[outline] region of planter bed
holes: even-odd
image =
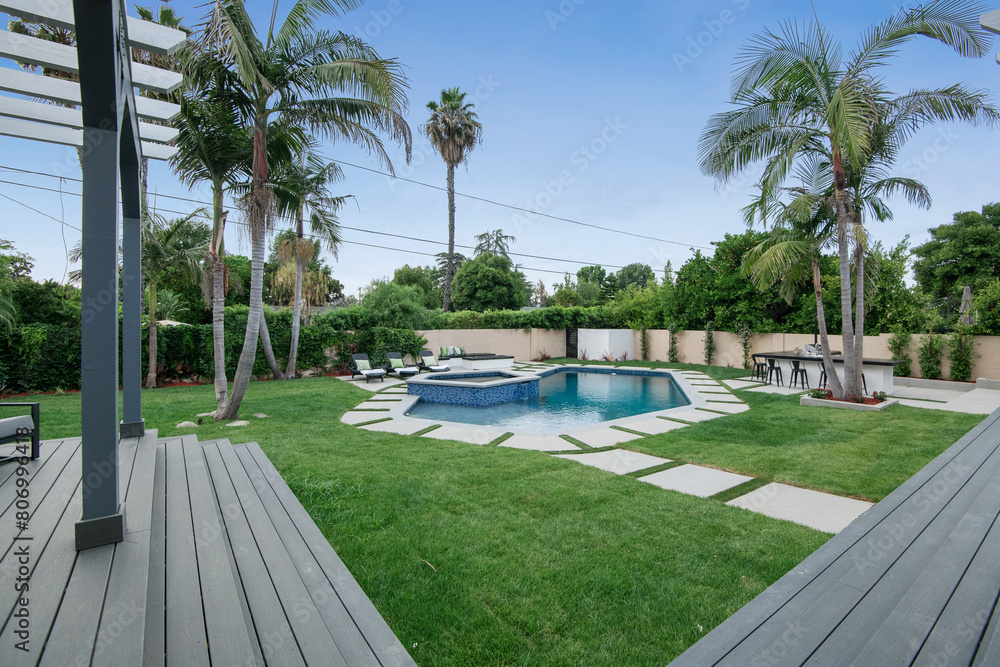
[[[828,407],[859,411],[880,411],[891,405],[898,403],[897,399],[888,399],[877,404],[868,404],[826,399],[813,398],[808,396],[800,396],[800,405],[807,406],[813,406]]]

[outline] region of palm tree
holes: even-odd
[[[469,152],[481,141],[482,126],[478,121],[472,103],[464,103],[465,94],[456,88],[442,90],[440,100],[428,102],[427,107],[431,112],[430,118],[423,129],[435,150],[441,155],[447,166],[447,182],[449,225],[449,242],[446,269],[444,278],[442,310],[446,312],[450,309],[451,283],[454,277],[455,200],[454,173],[455,167],[465,161]]]
[[[194,219],[204,213],[200,209],[184,217],[167,222],[159,215],[154,213],[145,217],[142,229],[142,271],[147,285],[147,306],[149,315],[148,368],[146,388],[155,388],[157,368],[157,331],[158,285],[168,276],[172,275],[196,281],[200,274],[200,265],[207,246],[206,233],[203,226]]]
[[[760,183],[765,190],[777,189],[799,160],[810,155],[828,156],[833,184],[833,216],[837,224],[837,241],[840,264],[845,379],[842,396],[860,396],[864,316],[864,203],[855,199],[866,180],[882,196],[908,190],[902,182],[884,183],[879,191],[867,168],[874,162],[885,164],[917,129],[936,121],[994,122],[1000,115],[989,103],[987,94],[957,85],[911,92],[894,98],[877,73],[904,42],[921,34],[948,45],[962,56],[981,58],[989,44],[989,35],[979,26],[977,9],[959,6],[952,0],[939,0],[914,10],[903,10],[865,32],[861,45],[844,63],[840,48],[817,22],[803,28],[794,23],[783,24],[779,35],[769,32],[757,37],[741,53],[731,87],[734,109],[711,116],[702,134],[699,148],[701,170],[724,184],[759,160],[765,163]],[[896,134],[883,137],[883,119],[901,117]],[[852,296],[851,266],[853,254],[856,282]],[[877,212],[886,217],[885,203]]]
[[[304,266],[309,262],[316,249],[316,244],[310,239],[305,238],[305,216],[307,209],[311,236],[325,244],[336,259],[341,242],[340,229],[335,213],[346,200],[346,196],[330,197],[328,187],[331,182],[342,180],[343,175],[338,165],[331,163],[325,165],[312,153],[307,158],[304,152],[299,163],[286,164],[283,172],[276,180],[274,188],[279,215],[294,220],[295,242],[290,251],[295,261],[294,291],[292,299],[293,311],[290,348],[285,375],[290,378],[295,378],[298,340],[300,331]]]
[[[392,171],[392,166],[378,133],[383,131],[404,144],[408,160],[411,152],[411,136],[403,115],[406,106],[405,81],[398,62],[381,59],[373,49],[360,40],[341,32],[313,31],[318,17],[358,7],[354,0],[297,0],[282,25],[275,30],[277,2],[274,7],[265,42],[260,41],[242,0],[216,0],[210,13],[203,42],[214,56],[204,64],[229,70],[252,108],[253,153],[250,190],[242,202],[252,242],[250,308],[246,332],[231,395],[224,410],[216,412],[216,420],[236,417],[250,379],[263,317],[262,286],[266,236],[276,208],[268,179],[268,135],[273,119],[285,126],[307,127],[312,132],[333,139],[345,139],[364,146]]]

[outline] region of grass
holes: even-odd
[[[160,435],[195,432],[201,440],[228,437],[232,442],[258,441],[414,659],[421,665],[518,664],[661,665],[675,657],[826,541],[828,535],[707,500],[676,493],[540,453],[362,431],[338,422],[341,414],[371,394],[331,378],[252,384],[241,412],[252,424],[238,429],[207,420],[197,429],[176,429],[174,424],[214,409],[211,385],[143,391],[144,413],[149,428],[159,428]],[[811,486],[842,487],[883,494],[968,430],[979,418],[896,406],[882,415],[800,408],[784,397],[745,395],[756,410],[628,443],[630,448]],[[41,396],[44,438],[79,435],[79,394]],[[891,427],[881,428],[875,416],[882,416]]]

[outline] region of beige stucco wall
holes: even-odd
[[[565,330],[532,329],[529,333],[522,330],[465,329],[418,331],[428,342],[427,347],[436,354],[440,345],[459,345],[471,352],[488,352],[513,355],[518,360],[536,359],[543,352],[552,357],[566,356]],[[1000,379],[1000,336],[975,336],[977,358],[974,363],[972,378]],[[752,339],[752,353],[759,353],[794,349],[813,342],[813,334],[795,334],[774,333],[755,335]],[[713,361],[713,365],[742,367],[742,351],[738,335],[726,332],[714,332],[716,349]],[[704,331],[680,331],[678,335],[679,362],[704,364]],[[649,330],[650,360],[667,361],[670,335],[667,330]],[[864,356],[871,358],[890,358],[887,333],[879,336],[866,336],[864,342]],[[916,353],[922,336],[913,335],[910,348],[911,376],[921,377]],[[946,347],[941,364],[944,379],[950,379],[950,364]],[[833,350],[842,350],[841,336],[830,336],[830,343]],[[641,355],[640,332],[634,331],[636,357]],[[596,357],[588,350],[590,358]]]
[[[565,330],[556,330],[534,329],[528,332],[518,329],[459,329],[455,330],[434,330],[416,331],[427,340],[427,348],[433,351],[436,357],[440,346],[452,345],[465,348],[467,352],[485,352],[512,356],[521,361],[535,359],[543,352],[551,357],[563,357],[566,352]]]

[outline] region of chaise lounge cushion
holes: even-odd
[[[0,419],[0,440],[11,439],[16,436],[19,429],[26,429],[28,433],[35,431],[35,426],[31,416],[27,415],[19,416]],[[25,434],[24,438],[29,437]]]

